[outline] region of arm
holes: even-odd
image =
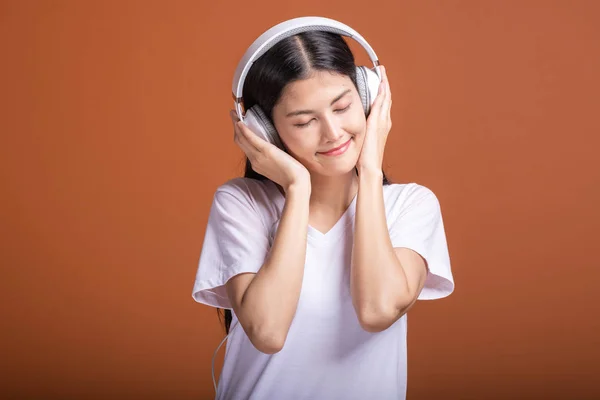
[[[280,223],[271,248],[264,263],[256,274],[239,274],[226,283],[227,294],[241,325],[252,343],[259,351],[270,354],[280,351],[284,344],[298,304],[305,265],[309,210],[309,202],[311,191],[310,175],[304,166],[288,154],[270,143],[260,138],[248,127],[238,119],[234,109],[229,113],[234,123],[234,139],[247,156],[254,170],[281,186],[287,195]]]
[[[405,248],[393,248],[387,226],[384,206],[381,170],[369,170],[365,169],[360,171],[356,213],[351,275],[351,291],[354,307],[361,325],[366,331],[375,332],[385,330],[404,314],[413,305],[424,285],[427,274],[426,264],[422,257],[412,250]]]
[[[226,286],[234,311],[253,345],[261,352],[271,354],[280,351],[284,344],[298,304],[305,263],[310,187],[304,184],[290,187],[286,195],[286,200],[281,219],[271,250],[262,268],[255,274],[240,274],[229,280]]]

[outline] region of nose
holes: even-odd
[[[339,140],[343,134],[342,130],[336,123],[336,119],[329,117],[324,119],[324,123],[322,125],[322,134],[323,138],[327,140],[327,142],[335,143],[339,141]]]

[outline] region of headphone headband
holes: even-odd
[[[367,52],[375,67],[379,66],[379,61],[373,49],[361,35],[353,29],[346,25],[338,21],[332,19],[321,17],[299,17],[279,23],[266,31],[256,39],[244,54],[235,71],[232,88],[232,92],[238,116],[242,118],[241,106],[244,82],[247,74],[253,63],[257,59],[271,48],[282,39],[304,32],[311,31],[326,31],[338,34],[352,38],[358,42]],[[381,80],[381,75],[378,67],[375,71]]]

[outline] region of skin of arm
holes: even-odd
[[[241,274],[234,277],[226,284],[227,292],[239,321],[255,348],[264,353],[272,354],[281,350],[284,344],[298,304],[303,277],[306,254],[306,245],[309,214],[310,184],[300,184],[289,186],[280,223],[271,249],[264,264],[256,274]]]
[[[361,170],[359,176],[359,188],[357,198],[351,272],[351,292],[353,305],[360,323],[364,330],[371,332],[379,332],[385,330],[401,317],[412,307],[424,285],[427,274],[427,266],[425,260],[416,252],[407,248],[393,248],[387,226],[384,203],[381,170]]]

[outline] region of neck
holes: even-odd
[[[350,205],[358,190],[358,177],[354,169],[344,175],[332,177],[318,175],[311,175],[311,192],[310,205],[311,209],[325,210],[333,212],[336,214],[342,213]]]

